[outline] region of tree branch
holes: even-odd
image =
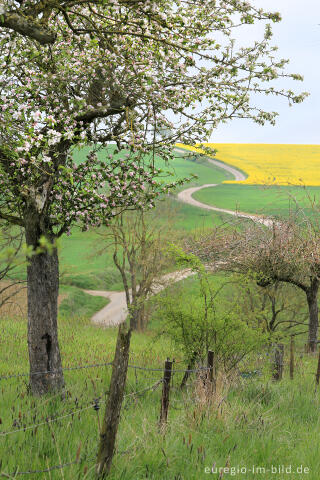
[[[42,45],[51,44],[55,43],[56,37],[56,33],[48,31],[47,29],[37,23],[33,21],[29,18],[15,12],[4,12],[0,10],[0,27],[8,28],[14,31],[37,41]]]
[[[19,226],[24,227],[25,225],[22,219],[18,217],[13,216],[8,214],[6,214],[0,211],[0,219],[1,219],[5,220],[11,223]]]
[[[104,109],[106,108],[101,108],[99,109],[95,109],[81,114],[76,117],[77,122],[83,121],[85,123],[89,123],[95,119],[98,118],[103,118],[114,115],[119,114],[124,112],[124,108],[112,108]]]

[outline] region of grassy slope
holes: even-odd
[[[229,466],[251,466],[291,465],[295,468],[302,464],[312,471],[305,478],[317,480],[320,469],[320,459],[318,453],[320,396],[314,393],[313,378],[317,361],[315,357],[296,356],[296,380],[290,381],[287,373],[281,385],[270,382],[268,357],[257,357],[250,365],[263,370],[261,377],[242,380],[233,385],[229,393],[221,392],[216,395],[216,404],[209,408],[201,402],[201,389],[194,395],[192,386],[183,394],[177,389],[182,373],[175,373],[170,405],[168,429],[165,436],[159,432],[158,423],[161,387],[133,398],[129,395],[125,399],[111,480],[139,480],[145,478],[157,480],[196,480],[207,477],[205,467],[224,467],[229,459]],[[59,471],[53,471],[50,476],[39,474],[32,477],[37,480],[41,478],[73,480],[95,479],[93,467],[98,438],[98,415],[102,419],[104,404],[98,414],[91,408],[68,418],[38,427],[36,431],[21,432],[0,439],[2,464],[0,471],[13,472],[18,466],[20,470],[38,469],[74,460],[81,442],[81,457],[89,458],[82,463],[64,468],[64,478]],[[110,380],[110,366],[91,369],[66,372],[67,396],[64,402],[58,395],[36,400],[28,395],[24,378],[3,381],[0,401],[1,421],[0,431],[7,431],[42,422],[49,416],[59,416],[86,406],[97,398],[104,398]],[[112,359],[116,336],[116,329],[103,330],[90,324],[87,316],[60,318],[60,341],[64,366],[108,362]],[[0,324],[0,343],[6,347],[2,354],[1,373],[22,372],[27,369],[26,322],[5,318]],[[151,328],[148,332],[133,335],[130,363],[161,369],[166,356],[173,357],[179,362],[182,358],[165,337],[156,335],[156,330]],[[142,390],[161,379],[161,372],[146,372],[130,369],[126,394]],[[195,290],[191,288],[193,280],[189,279],[185,284],[190,295]],[[235,477],[253,479],[257,476],[248,474]],[[272,475],[272,478],[285,479],[286,475]],[[176,363],[176,368],[183,368],[183,363]],[[305,476],[292,475],[300,479]]]
[[[60,294],[67,296],[63,299],[59,307],[59,312],[60,316],[67,318],[78,317],[78,318],[85,317],[91,317],[93,314],[101,309],[110,302],[108,298],[102,297],[98,297],[90,295],[84,292],[80,289],[74,286],[66,285],[62,285],[60,288]]]

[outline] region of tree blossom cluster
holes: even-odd
[[[123,211],[130,209],[140,210],[154,208],[157,197],[167,193],[172,189],[188,180],[187,178],[176,181],[170,183],[164,180],[165,172],[150,165],[144,166],[140,159],[127,153],[122,156],[109,154],[107,160],[99,161],[95,153],[90,153],[86,160],[77,165],[73,164],[67,168],[63,167],[59,179],[59,183],[53,187],[49,203],[50,207],[48,212],[52,221],[52,227],[59,227],[59,232],[69,231],[70,226],[74,223],[80,224],[85,231],[91,226],[99,227],[103,221],[104,224]]]

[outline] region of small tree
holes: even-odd
[[[213,350],[215,357],[216,369],[219,365],[224,372],[229,373],[248,355],[263,345],[267,338],[258,327],[254,328],[246,322],[246,317],[239,315],[235,304],[231,304],[222,300],[222,285],[214,287],[214,278],[212,278],[198,258],[191,254],[186,254],[177,248],[173,249],[178,255],[177,260],[178,264],[190,268],[196,273],[199,284],[199,290],[193,290],[196,294],[188,298],[186,303],[184,289],[175,288],[175,292],[165,290],[165,294],[155,299],[156,309],[156,314],[161,322],[163,333],[171,338],[178,348],[182,351],[189,370],[193,368],[196,362],[206,358],[208,350]],[[187,375],[182,382],[182,386],[186,383]]]
[[[271,340],[275,338],[283,338],[292,335],[298,335],[305,332],[307,325],[306,321],[308,317],[305,307],[305,302],[303,296],[298,294],[295,287],[289,284],[278,281],[266,287],[257,286],[257,275],[250,272],[246,275],[240,274],[233,275],[234,287],[237,291],[238,304],[237,307],[247,319],[248,324],[253,326],[258,325],[261,329],[269,334]]]
[[[291,284],[305,293],[309,312],[309,331],[308,340],[309,350],[315,352],[318,340],[318,294],[320,283],[320,252],[319,229],[311,218],[304,217],[304,223],[299,218],[294,216],[280,221],[274,221],[272,228],[268,229],[254,223],[248,228],[229,231],[218,230],[197,240],[191,248],[199,253],[202,257],[211,262],[220,259],[220,268],[229,271],[245,274],[254,274],[259,287],[268,287],[279,282]]]
[[[157,212],[135,211],[124,212],[117,216],[110,224],[106,232],[101,234],[106,241],[106,246],[103,250],[113,251],[113,259],[116,267],[121,274],[129,316],[131,330],[142,330],[146,325],[145,307],[147,298],[157,286],[154,280],[161,281],[159,277],[169,263],[165,250],[169,238],[173,239],[172,223],[174,220],[173,211],[166,206],[157,204]],[[161,208],[167,210],[163,212],[169,221],[160,223],[157,219]]]
[[[100,442],[97,460],[97,473],[103,477],[110,469],[114,451],[126,381],[130,350],[131,335],[133,330],[144,328],[146,323],[145,312],[145,304],[149,295],[160,286],[155,282],[168,264],[168,258],[164,250],[170,236],[170,222],[161,224],[157,219],[157,213],[141,211],[135,212],[125,212],[116,217],[109,225],[106,233],[102,233],[107,243],[103,250],[112,248],[114,262],[121,275],[125,292],[128,311],[128,319],[119,326],[118,331],[117,341],[109,392],[100,438]]]

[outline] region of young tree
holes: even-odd
[[[157,203],[157,213],[152,211],[124,212],[114,218],[106,231],[101,233],[106,244],[99,252],[106,250],[113,252],[113,259],[116,267],[121,275],[129,316],[129,322],[132,330],[141,330],[146,327],[145,306],[148,297],[158,287],[159,277],[169,263],[169,259],[165,252],[168,240],[173,241],[173,235],[170,217],[172,218],[172,210]],[[167,214],[168,222],[162,224],[156,219],[160,208],[165,209],[162,214]]]
[[[108,231],[103,235],[107,241],[107,246],[102,250],[112,248],[114,262],[121,275],[125,292],[128,311],[128,320],[119,326],[108,399],[100,437],[100,443],[97,460],[97,472],[102,475],[110,469],[114,451],[126,381],[130,350],[131,332],[135,330],[144,328],[146,323],[145,312],[145,304],[149,295],[163,286],[159,282],[159,276],[168,264],[168,257],[165,253],[166,242],[169,237],[172,242],[172,236],[170,230],[170,222],[161,225],[154,212],[125,212],[116,217],[110,224]],[[168,215],[173,212],[168,210]]]
[[[219,283],[210,277],[210,273],[198,258],[192,254],[187,254],[175,247],[175,257],[178,265],[191,268],[196,275],[198,285],[193,288],[191,297],[185,302],[185,294],[176,287],[174,291],[168,290],[160,297],[155,299],[156,313],[163,326],[163,334],[170,337],[182,352],[189,370],[193,369],[196,363],[205,360],[210,349],[215,353],[215,370],[221,369],[229,375],[244,358],[262,345],[268,337],[263,334],[262,328],[253,328],[247,321],[247,317],[237,307],[237,303],[224,296],[226,284]],[[188,377],[186,374],[181,383],[183,387]]]
[[[63,385],[57,330],[58,263],[56,239],[68,231],[74,223],[80,223],[84,228],[99,225],[101,216],[112,218],[116,207],[135,206],[140,208],[151,203],[159,186],[154,183],[155,169],[143,169],[140,158],[150,152],[152,165],[157,152],[167,159],[172,158],[172,146],[177,139],[191,143],[206,139],[219,122],[236,117],[247,117],[259,123],[274,122],[276,114],[264,111],[251,103],[251,93],[279,94],[295,104],[302,101],[306,94],[297,95],[291,91],[277,91],[268,83],[283,75],[284,60],[275,61],[271,39],[271,28],[267,24],[264,37],[249,47],[236,49],[232,36],[234,30],[258,21],[280,21],[279,15],[258,10],[248,2],[233,0],[208,4],[205,10],[201,1],[188,3],[155,1],[145,2],[65,1],[5,0],[0,17],[0,62],[2,70],[0,81],[0,217],[25,229],[27,243],[34,251],[43,243],[42,253],[30,257],[28,269],[28,337],[32,391],[40,394]],[[118,148],[130,148],[129,158],[116,156],[104,163],[93,153],[79,165],[74,164],[72,155],[74,148],[89,144],[101,147],[116,140]],[[49,38],[41,38],[41,28],[48,32]],[[36,377],[32,372],[51,372]],[[102,192],[104,181],[108,189],[108,194]],[[301,79],[300,75],[288,75],[295,80]]]

